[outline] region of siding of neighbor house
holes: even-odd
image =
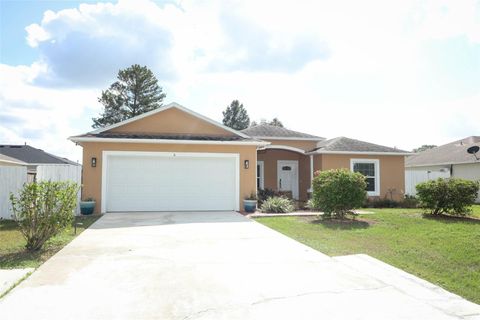
[[[373,155],[351,154],[322,154],[314,156],[314,171],[335,169],[340,168],[344,168],[350,170],[350,163],[351,159],[378,159],[380,167],[380,197],[390,196],[389,189],[394,189],[395,191],[392,195],[395,200],[400,200],[404,197],[405,191],[404,156],[388,155]]]
[[[299,169],[299,200],[306,201],[308,198],[307,191],[310,187],[310,160],[309,156],[304,155],[294,152],[283,150],[273,149],[269,149],[264,151],[259,151],[257,157],[257,161],[264,161],[264,188],[277,189],[277,160],[297,160]]]
[[[473,180],[480,180],[480,163],[475,163],[471,164],[459,164],[453,165],[453,177],[466,179]],[[480,192],[477,196],[477,203],[480,203]]]
[[[447,178],[451,177],[472,180],[480,180],[480,163],[471,163],[467,164],[452,164],[452,172],[450,172],[450,165],[442,165],[414,167],[408,167],[405,169],[406,183],[406,190],[407,194],[415,195],[416,191],[415,187],[418,183],[439,178]],[[477,203],[480,203],[480,192],[476,199]]]
[[[416,195],[416,184],[429,180],[440,178],[450,178],[450,165],[438,165],[436,166],[429,166],[410,168],[406,168],[405,173],[405,193],[409,195]]]
[[[240,158],[240,198],[239,208],[243,208],[243,199],[251,193],[256,191],[256,172],[254,164],[256,157],[256,146],[222,145],[158,144],[119,143],[81,142],[83,149],[83,161],[84,165],[83,172],[83,185],[82,194],[83,198],[92,197],[96,200],[96,205],[95,212],[100,212],[101,205],[102,165],[102,151],[137,151],[160,152],[191,152],[195,153],[199,152],[210,153],[232,153],[239,154]],[[98,159],[96,167],[90,167],[90,159],[95,156]],[[249,160],[251,165],[249,169],[243,168],[244,160]],[[206,182],[204,187],[208,188],[208,182]]]

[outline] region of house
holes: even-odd
[[[77,163],[64,158],[59,157],[28,145],[24,144],[25,145],[0,145],[0,153],[1,157],[7,157],[15,161],[24,165],[27,165],[28,181],[31,182],[35,180],[37,175],[37,170],[39,166],[52,165],[59,165],[79,167],[81,165]],[[2,165],[5,161],[2,162],[0,157],[0,162]]]
[[[330,140],[282,128],[262,125],[239,131],[234,130],[199,114],[176,103],[172,103],[162,107],[110,126],[68,138],[83,148],[83,198],[91,197],[96,200],[96,212],[139,211],[243,210],[242,200],[259,188],[273,188],[291,192],[294,198],[305,201],[314,171],[336,168],[345,168],[365,173],[369,182],[369,195],[380,197],[391,195],[397,199],[403,196],[404,180],[404,157],[407,153],[403,151],[346,138],[338,138]]]
[[[293,198],[305,201],[311,188],[311,182],[316,171],[320,171],[341,168],[360,172],[366,176],[368,197],[390,197],[396,200],[402,199],[404,195],[404,176],[401,168],[404,164],[404,157],[410,153],[401,150],[343,137],[326,140],[324,138],[294,131],[265,124],[258,125],[241,131],[254,138],[270,142],[270,144],[258,150],[257,162],[258,174],[257,188],[268,188],[276,190],[291,190]]]
[[[9,197],[11,193],[18,194],[25,183],[30,183],[34,181],[50,180],[53,181],[64,181],[69,180],[81,184],[81,165],[67,159],[56,156],[39,149],[26,145],[0,145],[0,219],[10,219],[12,215]],[[77,214],[79,212],[77,207]]]
[[[407,157],[405,165],[406,187],[407,194],[415,195],[416,191],[415,186],[421,182],[438,178],[447,178],[452,177],[473,180],[480,180],[480,152],[475,155],[467,152],[470,147],[476,146],[480,146],[480,136],[472,136],[412,155]],[[480,203],[480,194],[476,201]]]

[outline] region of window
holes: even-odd
[[[262,161],[257,161],[257,190],[260,189],[264,189],[264,162]]]
[[[379,160],[375,159],[351,159],[351,171],[355,172],[359,172],[365,176],[365,180],[367,184],[366,191],[369,196],[380,196],[379,166]]]

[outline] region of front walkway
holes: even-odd
[[[250,319],[474,319],[480,317],[480,307],[452,295],[445,295],[432,289],[426,297],[420,296],[414,282],[390,283],[338,259],[333,259],[238,214],[231,212],[139,213],[107,214],[44,264],[27,279],[0,301],[0,319]],[[436,304],[430,303],[428,299],[440,301]]]

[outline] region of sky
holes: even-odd
[[[102,110],[97,97],[116,80],[117,71],[133,64],[145,65],[153,71],[167,95],[163,103],[176,102],[217,121],[222,121],[222,112],[234,98],[244,104],[252,120],[279,118],[287,128],[328,138],[343,136],[408,150],[426,144],[439,145],[480,133],[480,0],[322,1],[159,1],[141,0],[117,1],[22,1],[0,0],[0,144],[26,144],[81,162],[81,148],[68,140],[69,136],[91,131],[92,117],[97,117]]]

